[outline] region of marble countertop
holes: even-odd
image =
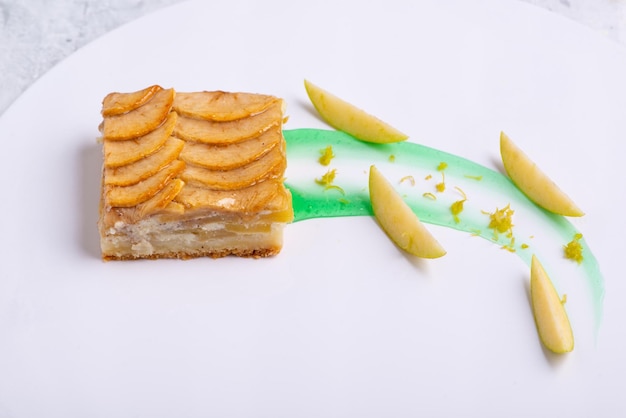
[[[18,96],[49,69],[79,48],[116,27],[159,9],[181,2],[182,0],[59,0],[52,1],[43,0],[0,0],[0,116]],[[626,0],[519,0],[541,7],[580,23],[619,43],[626,44]]]

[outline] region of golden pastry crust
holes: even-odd
[[[263,248],[248,250],[211,250],[192,252],[187,252],[175,251],[149,255],[139,255],[127,254],[118,256],[116,255],[107,255],[103,256],[103,261],[123,261],[143,259],[178,259],[185,260],[202,257],[208,257],[216,259],[228,256],[233,256],[251,258],[262,258],[274,256],[280,253],[282,246],[276,246],[273,248]]]

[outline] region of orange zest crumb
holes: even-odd
[[[415,186],[415,180],[413,176],[409,175],[402,177],[399,182],[401,184],[407,181],[412,185],[410,186]]]

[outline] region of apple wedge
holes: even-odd
[[[369,191],[373,212],[381,227],[395,244],[403,250],[413,255],[423,258],[437,258],[446,254],[445,250],[426,228],[416,215],[376,167],[372,165],[369,172]]]
[[[319,114],[328,124],[337,129],[347,133],[363,141],[375,143],[392,143],[406,140],[409,137],[388,124],[330,93],[315,85],[307,80],[304,82],[307,93],[312,103]]]
[[[584,212],[544,173],[536,165],[504,132],[501,132],[500,139],[500,149],[502,161],[505,169],[507,173],[515,185],[530,199],[541,207],[549,211],[563,216],[578,217],[583,216]]]
[[[531,264],[531,273],[530,284],[531,304],[536,325],[540,339],[546,348],[555,353],[560,354],[570,352],[574,349],[574,339],[572,329],[562,301],[543,267],[535,255],[533,254]]]

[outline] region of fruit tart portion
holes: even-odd
[[[208,92],[180,93],[156,85],[131,93],[111,93],[103,99],[101,126],[103,157],[102,183],[99,223],[103,260],[163,258],[221,257],[231,255],[246,257],[264,257],[278,254],[282,247],[284,226],[293,220],[291,195],[282,183],[287,162],[282,127],[284,119],[284,101],[273,96],[247,93]]]

